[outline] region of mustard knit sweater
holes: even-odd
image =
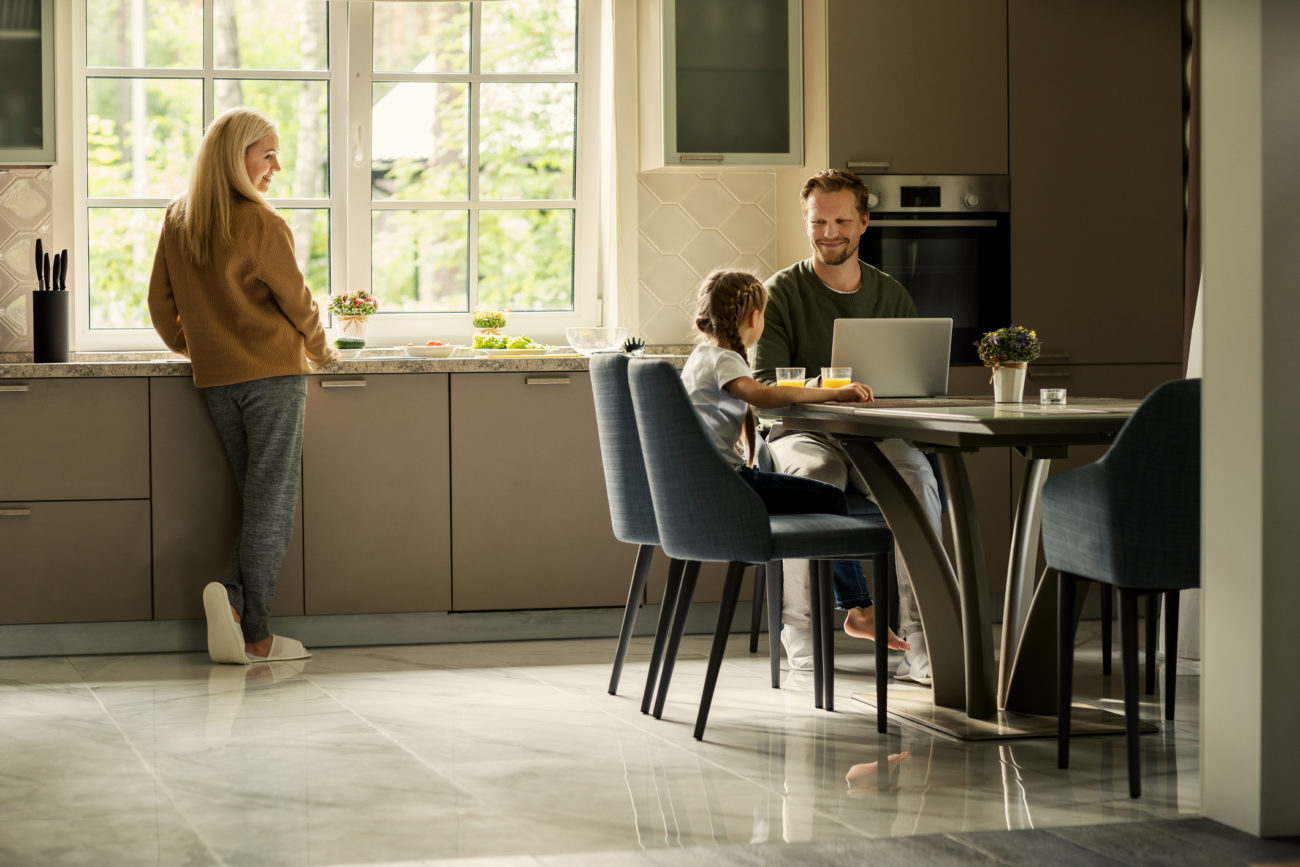
[[[284,220],[265,205],[238,199],[231,210],[231,244],[214,240],[209,263],[197,268],[184,252],[174,205],[168,208],[157,249],[149,286],[148,301],[153,327],[172,351],[191,358],[195,386],[202,388],[277,376],[309,373],[308,360],[324,364],[329,349],[318,311],[295,259],[293,235]]]

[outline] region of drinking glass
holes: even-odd
[[[851,367],[823,367],[821,373],[821,383],[823,388],[840,388],[848,385],[852,382],[851,375],[852,371]]]
[[[783,386],[803,387],[805,383],[805,369],[801,367],[778,367],[776,370],[776,385]]]

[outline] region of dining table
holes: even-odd
[[[931,695],[902,701],[891,693],[888,710],[964,739],[1005,738],[1054,735],[1056,723],[1056,581],[1037,569],[1040,519],[1040,494],[1053,460],[1065,458],[1071,447],[1109,445],[1140,403],[1136,400],[1070,397],[1069,403],[995,402],[987,397],[878,399],[870,403],[797,405],[780,411],[783,429],[824,434],[838,440],[862,476],[895,537],[896,546],[907,566],[921,618],[931,664]],[[1028,462],[1013,509],[998,658],[995,670],[992,604],[977,511],[965,456],[983,448],[1012,447]],[[901,439],[935,455],[946,495],[946,514],[952,542],[950,554],[918,499],[877,445],[885,439]],[[1122,718],[1106,713],[1084,711],[1071,724],[1079,732],[1110,731]],[[872,702],[866,693],[853,697]]]

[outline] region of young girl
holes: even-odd
[[[752,408],[771,409],[802,403],[833,401],[872,401],[871,388],[855,382],[838,389],[763,385],[753,378],[744,354],[762,335],[767,294],[761,282],[749,272],[718,270],[708,275],[700,286],[695,325],[702,338],[682,370],[682,378],[693,404],[721,453],[763,500],[770,513],[846,513],[846,495],[836,486],[806,478],[760,470],[755,467],[759,442]],[[853,637],[874,639],[874,610],[859,561],[836,561],[834,575],[837,606],[848,611],[844,630]],[[910,646],[889,630],[889,648],[906,651]]]

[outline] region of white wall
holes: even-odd
[[[1296,492],[1300,482],[1300,456],[1294,447],[1300,416],[1295,396],[1300,367],[1293,334],[1300,319],[1300,221],[1297,217],[1300,184],[1295,161],[1300,144],[1300,5],[1290,0],[1203,0],[1204,306],[1204,650],[1202,694],[1202,791],[1205,816],[1262,837],[1300,834],[1300,755],[1295,734],[1300,725],[1300,590]]]

